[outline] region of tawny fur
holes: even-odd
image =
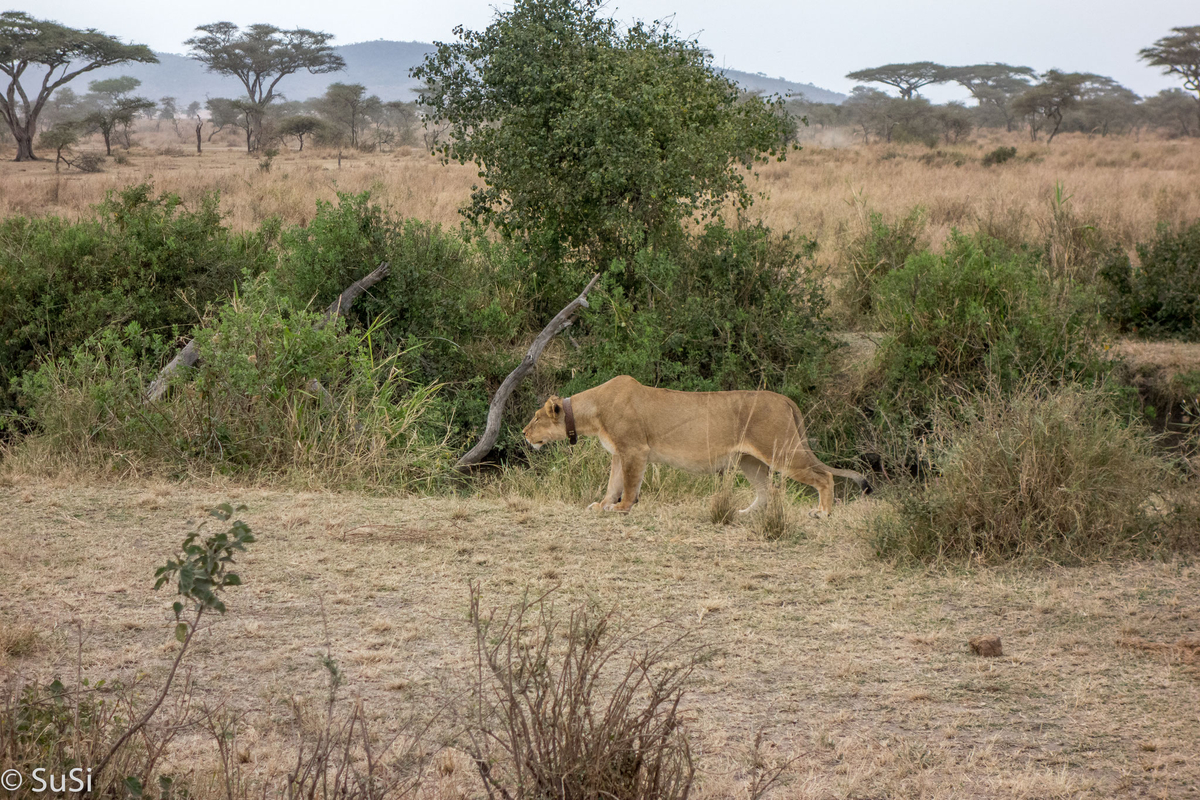
[[[815,515],[826,516],[833,508],[833,476],[853,479],[866,494],[872,489],[864,476],[854,471],[831,468],[819,461],[808,446],[801,411],[788,397],[767,391],[685,392],[648,387],[626,375],[570,397],[578,436],[596,436],[613,458],[605,499],[590,508],[627,513],[637,501],[647,464],[660,463],[697,473],[712,473],[739,466],[756,490],[755,501],[740,513],[748,513],[765,503],[770,491],[770,474],[774,470],[817,489],[820,498]],[[567,439],[562,399],[552,395],[524,429],[525,438],[537,449],[547,442]]]

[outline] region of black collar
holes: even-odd
[[[563,398],[563,407],[567,432],[568,440],[571,445],[577,444],[577,435],[574,416],[570,397]]]

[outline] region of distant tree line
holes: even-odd
[[[0,71],[9,78],[7,92],[0,92],[0,115],[7,124],[1,129],[17,143],[17,161],[35,158],[35,138],[41,148],[53,150],[58,163],[82,135],[101,134],[109,156],[114,146],[131,147],[130,131],[138,117],[170,123],[179,135],[188,135],[179,127],[182,119],[194,132],[197,152],[220,131],[239,130],[250,153],[286,140],[302,148],[307,141],[337,147],[380,150],[416,142],[415,128],[420,119],[415,102],[383,101],[360,84],[332,83],[323,96],[302,102],[288,101],[280,89],[283,79],[302,70],[317,74],[344,70],[344,60],[332,50],[330,34],[299,28],[287,30],[263,23],[242,28],[223,21],[197,27],[198,35],[187,40],[191,56],[215,72],[237,78],[246,90],[242,97],[215,98],[180,109],[176,97],[164,97],[156,101],[136,94],[141,81],[127,75],[88,83],[88,92],[80,96],[67,83],[92,70],[131,61],[158,62],[147,46],[122,44],[117,38],[90,29],[78,30],[20,12],[0,13]],[[39,81],[30,81],[25,73],[33,66]],[[38,91],[27,90],[22,81]]]
[[[942,140],[951,144],[977,128],[1026,129],[1034,142],[1044,135],[1048,143],[1060,132],[1081,132],[1090,134],[1135,133],[1150,127],[1177,136],[1200,136],[1200,26],[1172,28],[1172,33],[1139,52],[1139,58],[1182,80],[1185,89],[1173,88],[1144,99],[1108,76],[1052,69],[1041,73],[1027,66],[992,63],[963,66],[946,66],[932,62],[890,64],[849,73],[847,77],[861,82],[842,105],[793,100],[788,109],[819,128],[837,126],[854,129],[865,141],[922,141],[932,145]],[[920,90],[928,85],[958,83],[976,100],[973,107],[957,102],[936,106],[920,96]],[[866,85],[873,83],[896,89],[897,96]]]
[[[1106,76],[991,63],[955,67],[929,62],[890,64],[849,73],[847,77],[862,82],[841,105],[792,100],[786,109],[820,128],[834,125],[854,129],[865,141],[956,142],[978,127],[1025,128],[1034,141],[1072,130],[1091,134],[1136,133],[1149,127],[1177,136],[1200,136],[1200,26],[1178,27],[1138,53],[1143,61],[1181,79],[1183,85],[1145,99]],[[301,150],[307,140],[340,147],[378,149],[413,142],[422,115],[415,103],[384,102],[360,84],[333,83],[323,97],[303,102],[288,101],[281,91],[281,81],[296,72],[331,73],[345,69],[344,60],[332,50],[332,34],[300,28],[285,30],[269,24],[252,24],[244,30],[227,21],[198,26],[197,35],[187,40],[191,55],[213,72],[237,78],[246,90],[242,97],[208,99],[205,115],[196,101],[182,112],[194,132],[198,152],[217,132],[239,129],[251,154],[271,142],[294,141]],[[129,131],[138,115],[179,126],[180,114],[175,97],[155,101],[135,94],[140,82],[128,75],[89,83],[89,92],[79,97],[67,84],[90,70],[128,62],[158,62],[145,45],[127,44],[94,29],[78,30],[17,11],[0,13],[0,70],[9,80],[0,97],[1,132],[16,142],[16,161],[34,159],[35,136],[40,130],[59,158],[80,135],[100,133],[110,155],[114,143],[130,147]],[[920,97],[922,87],[947,83],[961,84],[976,102],[973,107],[955,102],[937,106]],[[425,145],[435,147],[443,131],[427,127]],[[878,84],[895,89],[898,97],[867,85]],[[794,128],[784,132],[785,143],[797,134]]]

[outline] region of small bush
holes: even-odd
[[[983,166],[989,166],[1003,164],[1016,157],[1017,151],[1016,147],[1007,146],[1000,146],[984,155],[982,159]]]
[[[134,321],[145,331],[170,338],[193,324],[208,305],[231,296],[236,280],[260,272],[266,265],[275,228],[266,225],[258,235],[236,235],[223,226],[216,194],[207,195],[191,210],[175,195],[154,196],[149,185],[143,184],[110,194],[97,210],[97,218],[76,223],[55,217],[37,218],[14,217],[0,222],[0,412],[14,408],[14,383],[42,357],[59,357],[107,327],[121,328]]]
[[[71,166],[85,173],[99,173],[104,171],[103,167],[105,159],[105,157],[97,153],[83,153],[69,163]]]
[[[1014,250],[984,236],[968,237],[956,233],[946,242],[944,254],[922,253],[909,259],[905,267],[882,278],[876,292],[877,318],[889,337],[881,344],[879,360],[887,386],[906,395],[961,394],[994,382],[1006,390],[1031,374],[1041,374],[1054,381],[1072,380],[1096,368],[1094,348],[1099,329],[1087,305],[1070,286],[1053,282],[1045,275],[1035,254]]]
[[[789,500],[787,492],[781,487],[773,486],[766,503],[751,514],[750,526],[754,533],[767,541],[779,541],[797,538],[801,533],[796,521],[797,509]]]
[[[709,512],[710,521],[715,525],[728,525],[733,521],[738,511],[733,492],[733,479],[729,477],[723,479],[717,490],[710,499]]]
[[[1075,562],[1090,557],[1131,550],[1152,541],[1151,525],[1143,509],[1152,492],[1158,491],[1167,475],[1166,465],[1153,453],[1152,440],[1139,430],[1125,426],[1099,391],[1068,388],[1054,392],[1028,387],[1007,398],[995,390],[975,395],[956,417],[943,416],[936,421],[934,462],[940,475],[899,501],[894,518],[878,523],[874,544],[878,554],[923,560],[970,559],[988,562],[1019,558]]]
[[[437,443],[443,431],[424,418],[437,386],[413,384],[398,363],[399,354],[381,356],[366,344],[370,334],[348,334],[341,323],[322,324],[321,315],[297,309],[259,284],[195,330],[200,359],[196,369],[175,373],[173,393],[151,406],[145,403],[145,390],[166,357],[163,343],[132,325],[121,334],[111,330],[22,377],[21,394],[40,433],[23,444],[23,453],[47,452],[61,463],[104,464],[117,452],[126,463],[134,457],[143,464],[172,470],[202,465],[232,474],[290,473],[318,483],[381,483],[401,486],[434,473],[443,456]]]
[[[657,645],[622,630],[616,615],[584,606],[573,611],[565,625],[558,620],[550,599],[524,600],[504,614],[482,612],[479,589],[472,587],[470,618],[475,630],[478,671],[466,716],[466,750],[475,763],[487,794],[510,798],[622,798],[626,800],[669,800],[688,797],[696,772],[680,710],[681,701],[698,658],[678,639]]]
[[[845,281],[840,288],[840,302],[845,311],[854,319],[872,314],[875,288],[879,281],[892,272],[903,267],[908,258],[921,250],[926,221],[924,209],[913,208],[907,216],[889,225],[878,212],[867,213],[865,229],[846,247],[846,263],[848,270]]]
[[[1139,265],[1135,268],[1127,254],[1122,251],[1112,251],[1099,272],[1106,289],[1106,314],[1122,331],[1135,331],[1151,337],[1177,336],[1195,340],[1200,338],[1200,220],[1187,227],[1173,228],[1162,225],[1152,243],[1136,245]]]

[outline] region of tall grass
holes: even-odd
[[[22,379],[21,392],[37,432],[10,449],[8,468],[28,473],[86,470],[122,474],[215,471],[252,479],[286,480],[308,486],[409,488],[433,480],[449,458],[437,429],[425,417],[439,387],[410,382],[393,357],[382,358],[365,343],[371,332],[347,333],[340,324],[320,326],[317,314],[294,308],[259,285],[208,320],[195,332],[201,357],[197,367],[176,374],[171,394],[156,403],[146,402],[146,389],[166,355],[143,357],[153,350],[136,324],[120,332],[109,329],[63,358],[51,359]]]
[[[879,554],[927,560],[964,559],[992,562],[1011,558],[1071,562],[1107,555],[1130,553],[1155,542],[1153,520],[1147,512],[1150,499],[1170,481],[1168,465],[1154,450],[1151,437],[1126,425],[1109,409],[1103,392],[1073,387],[1052,391],[1030,385],[1009,397],[994,389],[977,394],[958,414],[941,413],[935,420],[934,460],[938,473],[918,491],[900,496],[894,515],[878,523],[874,544]]]

